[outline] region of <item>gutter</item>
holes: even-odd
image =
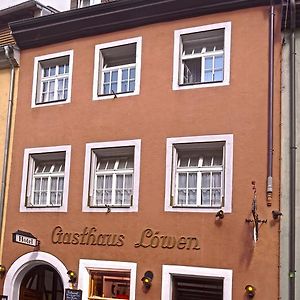
[[[11,46],[4,46],[3,48],[5,52],[5,56],[10,66],[10,83],[8,101],[8,105],[6,123],[6,132],[4,146],[4,152],[2,174],[1,184],[0,199],[0,215],[1,235],[0,233],[1,251],[2,249],[3,232],[4,218],[4,213],[3,215],[4,209],[7,180],[9,150],[11,134],[12,114],[13,101],[13,97],[15,81],[15,67],[14,63],[15,59],[14,54],[15,56],[15,49]],[[1,256],[2,256],[2,251],[0,252]]]
[[[269,75],[268,92],[268,143],[267,166],[267,205],[270,206],[272,205],[273,187],[273,118],[274,96],[274,21],[275,15],[274,8],[274,1],[272,0],[270,1],[269,30],[269,72],[268,70]]]
[[[19,48],[26,49],[37,47],[88,36],[113,32],[161,22],[166,22],[186,18],[237,10],[269,5],[271,0],[184,0],[120,0],[72,10],[37,18],[17,21],[9,23],[13,35]],[[281,0],[273,0],[275,4],[280,4]]]
[[[290,184],[289,188],[290,200],[289,225],[289,293],[289,300],[295,300],[295,287],[296,261],[295,263],[296,255],[296,244],[295,223],[296,215],[295,217],[296,191],[296,97],[295,66],[296,53],[295,50],[295,39],[296,17],[296,5],[295,0],[290,0],[290,68],[290,127],[290,154],[289,158],[290,168],[289,180]]]

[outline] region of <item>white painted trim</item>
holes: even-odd
[[[34,108],[42,107],[46,106],[59,105],[72,102],[71,101],[72,84],[73,62],[73,56],[74,52],[73,50],[69,50],[67,51],[59,52],[36,57],[34,59],[33,84],[32,82],[32,98],[31,107]],[[37,89],[38,85],[38,81],[39,63],[42,61],[62,57],[64,56],[69,56],[69,66],[68,87],[68,95],[67,99],[63,101],[53,102],[47,102],[42,104],[36,105]]]
[[[201,88],[221,86],[225,86],[230,84],[230,63],[231,41],[231,22],[222,22],[224,23],[219,23],[189,28],[174,31],[174,43],[173,66],[173,82],[172,86],[173,90],[179,90],[188,89]],[[221,29],[224,28],[224,77],[222,82],[210,83],[205,83],[189,85],[179,85],[179,73],[180,55],[181,35],[193,33],[218,29]]]
[[[183,137],[171,138],[167,138],[166,149],[166,168],[165,191],[165,211],[174,212],[192,212],[211,213],[215,213],[221,208],[189,208],[173,207],[170,205],[171,187],[171,180],[173,164],[172,163],[172,153],[174,148],[174,144],[191,143],[218,142],[225,142],[225,164],[224,168],[225,180],[224,190],[225,188],[224,199],[224,206],[223,211],[227,213],[232,213],[232,195],[233,173],[233,134],[225,134],[223,135],[215,135],[197,136]]]
[[[3,294],[8,296],[8,299],[19,299],[20,286],[23,279],[26,274],[32,267],[40,265],[49,265],[57,271],[60,276],[63,283],[64,289],[70,287],[68,280],[67,269],[63,263],[59,259],[52,255],[48,253],[39,251],[36,251],[27,253],[15,260],[11,266],[8,270],[6,274],[4,283]]]
[[[97,260],[80,259],[79,264],[78,288],[82,290],[82,299],[88,299],[89,286],[90,280],[90,276],[89,272],[92,270],[104,270],[102,269],[109,270],[126,270],[130,271],[130,296],[129,300],[135,300],[136,282],[136,278],[137,264],[132,262],[109,261]]]
[[[136,95],[139,95],[140,91],[141,71],[141,64],[142,42],[142,37],[137,37],[105,43],[96,45],[95,47],[94,64],[93,90],[93,100],[97,100],[114,99],[114,95],[100,96],[98,94],[98,88],[101,70],[99,64],[100,66],[100,51],[103,49],[134,43],[136,43],[136,71],[135,88],[134,92],[126,93],[121,93],[117,95],[118,98]]]
[[[201,267],[179,266],[173,265],[162,265],[162,293],[161,300],[169,300],[173,299],[172,296],[172,275],[188,275],[205,277],[222,278],[224,279],[223,284],[223,300],[232,300],[232,282],[233,270],[228,269],[205,268]]]
[[[85,162],[84,173],[83,195],[82,200],[82,212],[107,212],[107,208],[94,208],[88,206],[88,199],[90,184],[90,176],[91,154],[93,149],[109,148],[122,147],[134,146],[134,173],[133,180],[134,178],[133,197],[133,204],[131,207],[117,208],[111,208],[111,212],[138,212],[139,190],[140,174],[141,152],[141,142],[140,138],[135,140],[111,141],[95,143],[90,143],[86,144]]]
[[[22,176],[22,181],[20,205],[20,212],[67,212],[68,206],[69,179],[70,175],[71,145],[63,145],[61,146],[44,147],[36,148],[26,148],[24,151],[23,167]],[[30,155],[35,154],[51,153],[52,152],[65,152],[65,164],[64,185],[64,189],[62,206],[58,207],[26,207],[26,194],[28,178],[28,164]]]

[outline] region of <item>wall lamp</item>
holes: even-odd
[[[278,220],[279,218],[279,217],[283,216],[282,212],[274,210],[273,209],[272,214],[274,220]]]
[[[146,271],[144,274],[143,278],[141,280],[143,283],[143,285],[146,290],[150,289],[150,288],[152,284],[153,276],[154,276],[152,271]]]
[[[216,214],[216,219],[219,220],[223,219],[224,217],[224,211],[223,210],[219,210]]]
[[[69,277],[69,283],[74,284],[75,284],[77,280],[77,276],[75,272],[71,270],[68,270],[67,274]]]
[[[246,294],[249,298],[253,298],[255,296],[256,288],[252,285],[248,284],[250,285],[246,285],[245,288]]]
[[[4,274],[5,276],[6,270],[6,269],[4,265],[0,265],[0,278],[3,278]]]

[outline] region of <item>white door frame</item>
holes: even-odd
[[[64,264],[57,258],[49,253],[38,251],[33,251],[35,252],[30,252],[23,255],[14,261],[14,262],[8,270],[5,278],[3,292],[4,295],[8,296],[8,299],[12,299],[16,300],[19,299],[20,286],[23,279],[26,273],[33,267],[39,265],[46,265],[50,266],[57,271],[60,276],[63,283],[64,289],[69,287],[67,272],[68,271]]]

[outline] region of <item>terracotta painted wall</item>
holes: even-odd
[[[136,299],[160,299],[161,289],[161,269],[163,264],[172,264],[233,269],[233,299],[243,299],[245,285],[251,283],[257,287],[257,299],[278,299],[279,225],[271,221],[271,211],[279,206],[279,131],[280,91],[279,78],[280,56],[280,18],[277,13],[275,48],[275,73],[274,140],[274,190],[272,207],[267,207],[265,193],[267,161],[268,33],[268,7],[224,13],[152,25],[118,32],[75,40],[39,48],[22,51],[18,104],[16,118],[12,167],[4,259],[4,264],[8,267],[22,254],[31,251],[29,247],[11,243],[11,234],[18,229],[29,231],[41,240],[41,250],[57,256],[68,268],[77,270],[80,258],[138,262]],[[164,213],[165,163],[166,138],[209,134],[234,134],[233,212],[226,215],[221,224],[216,225],[214,214],[194,213]],[[131,139],[142,139],[140,192],[138,213],[81,213],[85,148],[85,143]],[[174,30],[226,21],[232,21],[230,86],[172,91],[173,45]],[[72,146],[68,213],[19,213],[23,156],[24,148],[63,145],[67,144]],[[142,35],[142,66],[140,95],[113,100],[92,101],[92,89],[95,45]],[[34,56],[74,49],[74,65],[71,104],[31,109],[31,93]],[[95,227],[102,233],[121,233],[126,236],[124,247],[110,247],[51,244],[51,232],[56,225],[62,226],[66,232],[82,231],[86,227]],[[178,236],[199,236],[201,251],[134,248],[134,243],[138,242],[142,231],[148,227],[165,235]],[[259,217],[269,219],[268,223],[261,226],[259,242],[254,246],[251,237],[251,225],[245,223],[245,219],[250,216],[252,197],[251,180],[257,181]],[[142,291],[140,279],[148,268],[154,272],[155,278],[150,292],[145,296]]]

